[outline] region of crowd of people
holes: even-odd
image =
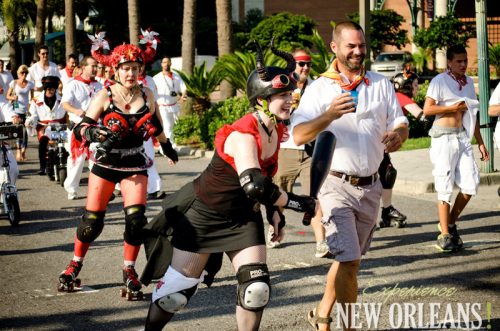
[[[161,57],[161,72],[152,77],[145,74],[145,65],[155,57],[155,36],[151,33],[144,38],[145,48],[123,43],[105,54],[106,42],[96,35],[91,54],[81,59],[75,54],[68,55],[66,66],[60,69],[48,59],[48,48],[42,45],[37,52],[39,60],[30,67],[20,65],[15,79],[5,71],[0,59],[0,108],[2,121],[36,128],[39,145],[40,176],[46,173],[47,136],[44,127],[53,122],[67,123],[71,130],[69,146],[68,173],[64,186],[70,200],[78,198],[79,184],[85,161],[89,160],[90,172],[85,210],[76,230],[73,258],[59,277],[59,290],[71,290],[77,282],[87,251],[103,230],[108,203],[119,191],[123,199],[125,227],[124,236],[123,281],[128,292],[136,294],[153,279],[149,275],[163,275],[153,293],[145,324],[145,330],[161,330],[189,301],[201,283],[212,284],[225,252],[233,265],[237,281],[236,320],[238,330],[257,330],[272,293],[265,248],[278,248],[285,237],[285,208],[311,215],[316,244],[315,257],[332,259],[323,295],[317,306],[306,314],[314,330],[329,330],[335,301],[344,306],[357,301],[357,275],[363,255],[368,251],[376,227],[404,227],[408,217],[392,205],[392,191],[397,174],[389,155],[400,148],[409,135],[408,115],[420,120],[433,119],[430,154],[437,195],[438,233],[436,247],[443,252],[456,252],[464,248],[456,223],[471,197],[478,193],[479,171],[473,157],[472,137],[476,140],[483,161],[490,159],[476,119],[479,107],[472,79],[466,75],[467,53],[463,46],[450,46],[447,51],[448,68],[431,80],[423,109],[415,103],[419,77],[408,67],[391,80],[365,69],[366,43],[363,29],[354,22],[341,22],[334,29],[330,46],[336,57],[329,66],[315,81],[309,76],[313,58],[306,49],[295,49],[291,54],[271,46],[272,52],[286,61],[286,68],[265,66],[261,46],[255,42],[256,69],[248,76],[246,92],[252,109],[240,119],[219,129],[216,135],[214,156],[209,165],[197,178],[168,197],[161,191],[161,180],[154,166],[155,143],[173,166],[178,161],[173,132],[186,88],[180,77],[171,71],[171,58]],[[317,197],[310,197],[312,153],[327,154],[333,151],[332,163],[324,165],[325,180]],[[155,246],[167,251],[165,262],[165,254],[153,254],[140,281],[135,264],[145,237],[147,243],[164,242]],[[164,199],[163,208],[149,223],[145,215],[148,198]],[[500,115],[500,85],[491,96],[489,115]],[[14,163],[26,161],[27,139],[18,139]],[[320,134],[326,131],[335,135],[335,145],[327,146],[318,142]],[[293,193],[296,179],[301,183],[302,195]],[[461,189],[452,205],[453,185]],[[500,144],[500,129],[497,125],[495,142]],[[261,206],[269,224],[265,231]],[[346,330],[353,329],[347,318]]]

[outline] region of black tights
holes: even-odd
[[[163,328],[170,320],[174,315],[174,313],[169,313],[160,308],[157,304],[153,302],[150,305],[147,318],[146,320],[145,331],[161,331]]]

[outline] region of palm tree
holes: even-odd
[[[216,0],[217,26],[218,56],[220,57],[227,54],[231,54],[233,52],[232,33],[231,6],[231,0]],[[233,95],[234,95],[234,89],[230,83],[225,80],[220,85],[221,98],[225,99]]]
[[[74,4],[74,0],[65,0],[65,41],[66,47],[65,45],[66,58],[71,54],[76,52],[76,42],[75,33],[76,35]]]
[[[189,75],[193,73],[194,62],[195,52],[195,34],[196,8],[196,0],[184,0],[183,19],[182,44],[182,71]]]
[[[1,10],[3,18],[7,31],[9,46],[9,55],[12,72],[17,72],[18,62],[19,38],[19,34],[22,26],[26,26],[32,22],[30,15],[30,10],[35,10],[34,3],[32,0],[3,0],[1,6]]]
[[[35,49],[38,49],[38,47],[44,44],[45,30],[46,13],[47,1],[45,0],[37,0],[36,20],[35,29],[36,27],[35,40]]]
[[[140,44],[139,43],[139,30],[140,12],[138,4],[138,0],[128,0],[128,7],[129,29],[129,33],[130,43],[136,45]]]

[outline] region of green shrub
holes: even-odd
[[[419,89],[417,94],[414,99],[415,102],[422,108],[423,108],[425,101],[425,99],[430,82],[427,79],[424,83],[419,85]]]
[[[216,131],[225,124],[230,124],[249,112],[250,104],[246,97],[232,97],[218,103],[211,107],[209,111],[205,113],[201,121],[200,126],[201,139],[209,149],[214,149],[214,142]]]
[[[179,145],[198,145],[202,142],[200,139],[200,123],[199,116],[195,114],[196,115],[188,115],[180,117],[176,123],[173,129],[173,133],[175,138],[175,143]]]

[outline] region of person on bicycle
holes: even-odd
[[[12,118],[16,116],[16,115],[13,109],[12,103],[9,102],[3,94],[3,89],[4,88],[0,87],[0,126],[12,124]],[[12,152],[9,144],[1,142],[7,147],[5,150],[7,158],[9,162],[9,170],[10,182],[15,185],[19,172],[18,164]],[[0,160],[0,166],[3,166],[3,156]]]
[[[58,87],[60,82],[60,78],[56,76],[46,76],[41,79],[44,93],[34,98],[31,103],[30,111],[31,115],[26,124],[28,126],[36,126],[37,135],[39,143],[38,151],[40,168],[39,175],[44,175],[50,170],[47,169],[47,155],[49,138],[46,134],[47,124],[56,122],[61,123],[66,123],[66,112],[62,106],[60,101],[60,97],[57,92]]]

